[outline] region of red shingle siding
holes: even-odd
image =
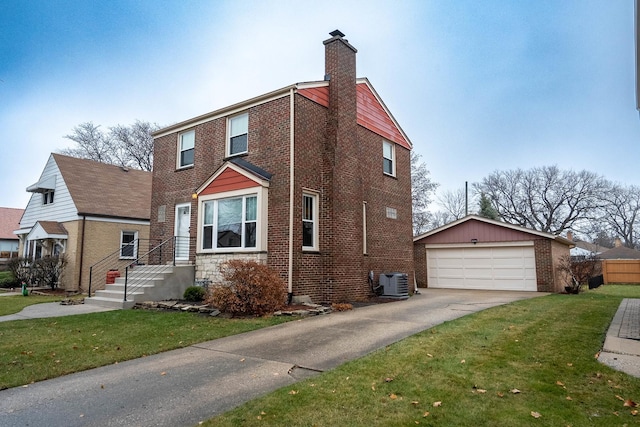
[[[232,169],[227,168],[212,182],[204,189],[200,193],[200,195],[206,195],[219,193],[229,191],[238,190],[255,187],[259,184],[252,180]]]
[[[405,148],[410,149],[410,144],[405,138],[398,128],[379,102],[367,84],[360,82],[357,86],[357,124],[366,128],[374,132],[392,142],[399,144]],[[329,102],[329,87],[318,87],[301,89],[297,92],[305,97],[328,108]]]

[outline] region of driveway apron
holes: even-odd
[[[433,326],[483,309],[546,294],[531,292],[513,292],[425,289],[408,300],[370,306],[290,322],[276,326],[195,345],[182,349],[78,373],[21,387],[0,391],[0,424],[4,426],[191,426],[266,393],[333,368]]]

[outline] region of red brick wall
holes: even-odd
[[[551,241],[548,239],[538,239],[534,241],[534,248],[536,263],[536,268],[537,290],[540,292],[555,292],[555,282],[554,284],[555,274],[552,254]]]

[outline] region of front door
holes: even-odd
[[[189,259],[190,239],[189,233],[190,225],[190,203],[182,204],[176,205],[175,218],[175,233],[174,233],[176,240],[175,245],[175,250],[176,260],[180,260],[185,261]]]

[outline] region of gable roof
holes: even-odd
[[[476,215],[469,215],[465,217],[449,223],[425,233],[418,236],[414,237],[414,243],[418,242],[421,240],[471,221],[476,221],[498,227],[518,233],[528,234],[532,236],[541,237],[553,240],[569,246],[574,246],[573,242],[563,237],[544,232],[539,231],[495,220],[490,219]]]
[[[196,191],[197,196],[256,187],[260,186],[265,187],[269,187],[269,182],[272,176],[272,174],[258,167],[243,159],[233,159],[226,162],[207,179]]]
[[[12,232],[19,228],[21,218],[25,209],[9,208],[0,207],[0,239],[12,240],[16,240],[19,238]]]
[[[66,239],[68,235],[67,231],[63,224],[55,221],[38,221],[32,228],[28,235],[28,240],[53,239]]]
[[[360,78],[356,81],[357,111],[357,123],[373,132],[382,136],[388,140],[404,147],[408,149],[412,149],[412,145],[408,138],[386,106],[373,87],[367,78]],[[323,106],[328,107],[329,101],[328,85],[303,88],[298,89],[299,94]]]
[[[324,81],[298,83],[216,110],[175,124],[153,132],[152,136],[156,138],[185,130],[197,125],[222,117],[234,114],[255,106],[287,96],[293,91],[321,105],[328,107],[329,99],[329,83]],[[412,143],[392,115],[367,78],[358,78],[356,82],[357,110],[357,120],[358,124],[407,149],[412,149]]]
[[[86,159],[81,159],[54,153],[52,155],[58,167],[79,215],[93,215],[106,217],[123,218],[146,220],[150,219],[152,173],[98,162]]]

